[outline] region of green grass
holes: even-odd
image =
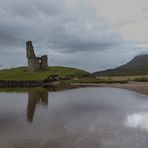
[[[91,74],[87,72],[79,69],[69,67],[55,66],[50,66],[47,71],[33,72],[28,72],[27,67],[21,67],[8,69],[0,70],[0,80],[42,80],[47,78],[48,76],[53,75],[65,76],[66,75],[76,75]]]
[[[137,77],[139,78],[135,78],[134,81],[137,82],[148,82],[148,77]]]
[[[78,80],[74,80],[64,81],[66,80],[63,81],[62,79],[61,83],[63,84],[66,83],[64,84],[69,83],[122,83],[120,84],[128,83],[128,80],[113,80],[109,78],[96,78],[98,79],[94,78],[82,78]]]
[[[81,83],[128,83],[128,81],[126,80],[117,80],[107,79],[99,78],[97,79],[93,78],[91,79],[83,79],[78,82]]]
[[[0,88],[0,92],[4,92],[13,93],[17,92],[18,93],[33,92],[36,92],[34,91],[39,92],[49,91],[41,87],[29,88],[24,88],[18,87],[16,88]]]

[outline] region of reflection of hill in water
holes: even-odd
[[[35,113],[36,105],[42,103],[40,104],[47,105],[48,105],[48,91],[44,91],[46,90],[42,91],[36,91],[28,92],[28,98],[27,113],[27,120],[28,122],[32,122],[33,120],[34,115]]]

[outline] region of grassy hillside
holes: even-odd
[[[91,74],[87,72],[79,69],[67,67],[57,66],[50,66],[47,71],[41,72],[28,72],[27,67],[21,67],[8,69],[0,70],[0,80],[42,80],[46,78],[50,75],[57,75],[61,76],[70,75],[76,75]]]
[[[93,73],[98,76],[133,76],[144,75],[148,75],[148,54],[144,54],[146,55],[141,55],[137,56],[129,62],[126,64],[113,69],[110,69],[103,71]]]

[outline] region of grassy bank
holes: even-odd
[[[58,66],[50,66],[47,71],[33,72],[28,72],[27,67],[21,67],[8,69],[0,70],[0,80],[42,80],[46,78],[51,75],[57,75],[61,76],[70,75],[78,75],[89,74],[88,72],[78,69],[74,68]]]
[[[0,92],[5,92],[12,93],[16,92],[18,93],[22,93],[25,92],[23,93],[28,92],[34,92],[35,91],[40,92],[47,91],[47,90],[41,87],[29,88],[25,88],[17,87],[15,88],[0,88]]]
[[[109,78],[105,77],[107,78],[96,78],[98,79],[94,78],[82,78],[78,80],[62,80],[59,82],[63,84],[74,83],[81,83],[79,84],[88,83],[109,83],[107,84],[116,83],[122,83],[120,84],[128,83],[128,80],[113,80]]]
[[[91,73],[78,69],[69,67],[55,66],[50,66],[47,71],[32,72],[28,72],[27,67],[21,67],[8,69],[0,70],[0,80],[19,80],[17,81],[24,80],[38,80],[38,81],[46,79],[48,76],[53,75],[58,75],[62,77],[62,76],[71,75],[86,75]],[[144,82],[148,82],[148,76],[114,76],[112,77],[101,77],[97,78],[97,79],[92,77],[88,78],[83,78],[76,80],[64,80],[59,83],[65,84],[76,83],[128,83],[129,81]]]

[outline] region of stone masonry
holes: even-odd
[[[28,71],[30,72],[43,71],[48,69],[48,59],[47,55],[44,55],[40,57],[36,57],[36,55],[35,55],[32,43],[32,41],[27,41],[26,44],[26,56],[28,60]]]

